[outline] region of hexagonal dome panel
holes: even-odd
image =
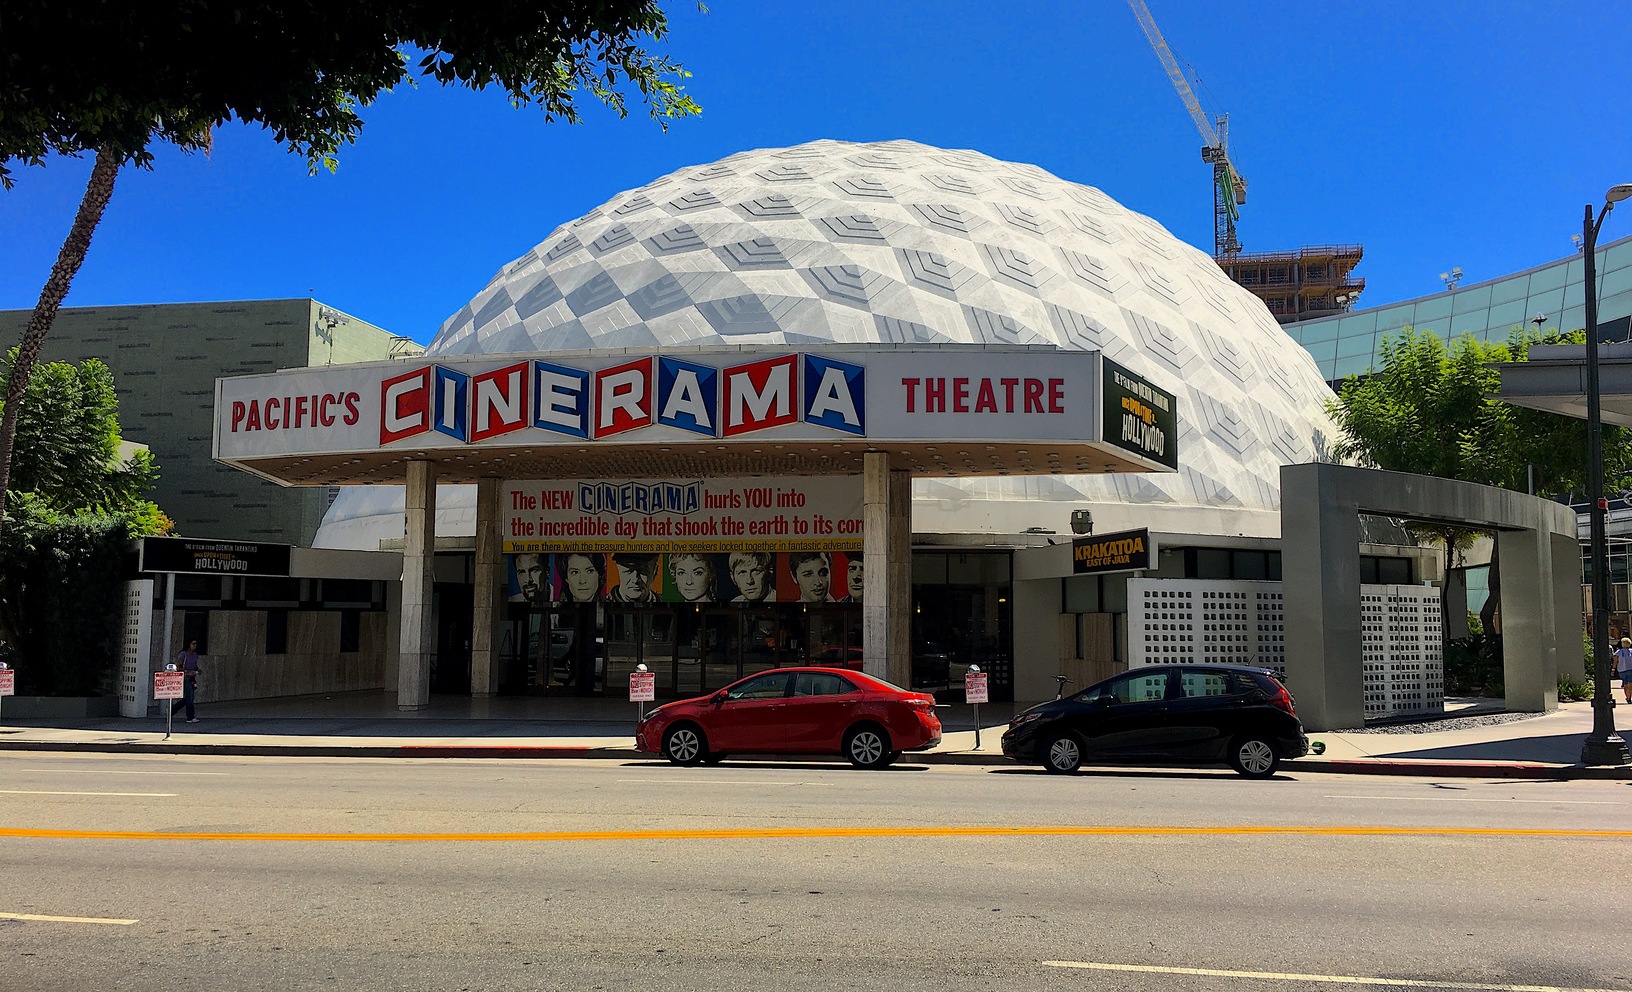
[[[917,485],[914,528],[921,533],[1019,533],[1034,525],[1068,534],[1069,509],[1091,505],[1102,531],[1122,524],[1233,534],[1278,534],[1279,466],[1321,457],[1333,428],[1322,407],[1330,394],[1314,362],[1250,293],[1232,283],[1210,257],[1093,188],[1062,180],[1037,167],[905,141],[859,144],[825,140],[788,148],[749,151],[662,177],[563,226],[509,266],[441,327],[427,356],[631,346],[803,345],[818,341],[1039,344],[1102,352],[1177,395],[1182,432],[1181,472],[1128,479],[1077,476],[953,479]],[[390,519],[393,493],[352,491],[336,499],[318,539],[332,546],[376,546],[356,526],[381,513]],[[400,536],[400,526],[380,519],[383,536]],[[1195,511],[1156,519],[1153,508]]]

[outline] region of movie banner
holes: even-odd
[[[626,552],[657,554],[687,551],[721,554],[744,551],[795,552],[810,548],[860,552],[862,547],[862,479],[851,475],[818,477],[681,479],[671,480],[530,480],[505,482],[501,498],[502,542],[505,553]]]

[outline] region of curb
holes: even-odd
[[[1346,774],[1445,777],[1464,777],[1541,780],[1632,780],[1632,766],[1612,766],[1556,765],[1532,762],[1455,762],[1400,759],[1329,759],[1315,762],[1296,761],[1290,765],[1297,770]]]
[[[606,759],[630,761],[660,760],[657,755],[647,754],[626,746],[554,745],[408,744],[395,745],[265,744],[110,741],[50,741],[0,740],[0,751],[133,754],[416,759]],[[1281,770],[1310,773],[1543,780],[1632,780],[1632,766],[1559,765],[1531,762],[1456,762],[1380,759],[1299,759],[1283,763]],[[901,760],[907,764],[1026,767],[996,752],[984,753],[964,751],[905,754]],[[1103,766],[1166,768],[1159,766]]]

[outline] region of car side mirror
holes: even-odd
[[[1108,693],[1102,693],[1094,698],[1093,702],[1108,706],[1114,705],[1117,701],[1116,697],[1112,694]]]
[[[720,690],[714,694],[711,701],[716,705],[721,704],[727,700],[728,696],[726,690]]]

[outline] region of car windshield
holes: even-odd
[[[727,690],[727,698],[731,700],[777,698],[785,695],[787,686],[787,674],[777,673],[752,678],[736,685]]]
[[[903,688],[880,677],[855,672],[865,681],[873,684],[868,688],[880,688],[891,691],[898,692],[906,692],[911,691]]]

